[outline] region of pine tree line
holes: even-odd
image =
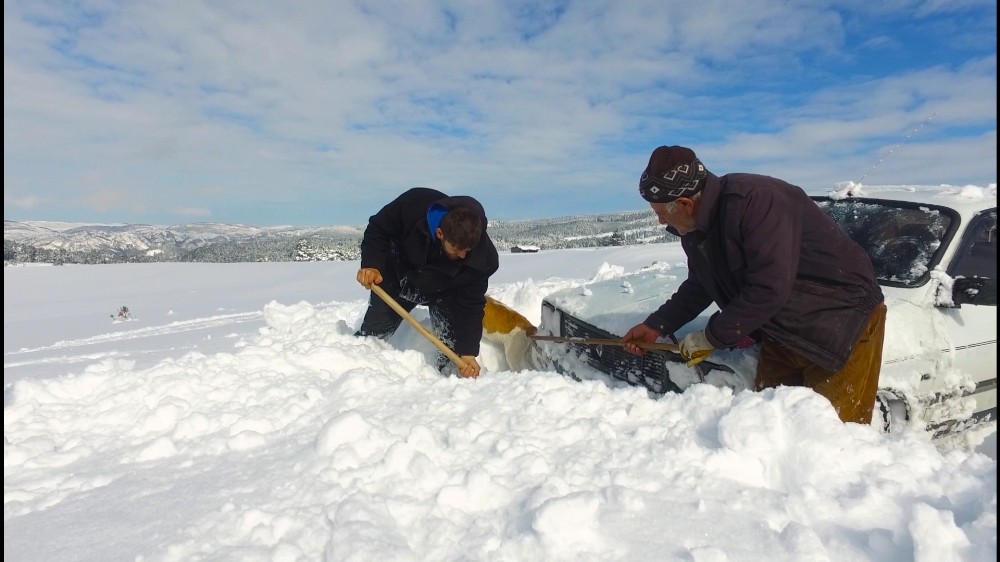
[[[4,238],[4,263],[100,264],[113,263],[197,262],[225,263],[279,261],[335,261],[360,259],[360,236],[311,236],[271,234],[235,240],[220,236],[190,249],[161,243],[152,249],[119,248],[106,245],[80,250],[55,247],[51,240],[37,246],[28,241]],[[538,246],[541,250],[628,245],[671,241],[677,239],[664,231],[650,211],[627,212],[519,221],[491,221],[487,230],[499,251],[507,252],[514,246]]]

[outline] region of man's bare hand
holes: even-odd
[[[646,350],[630,342],[649,343],[653,343],[660,337],[660,333],[654,329],[644,324],[638,324],[629,330],[621,340],[626,344],[622,347],[629,353],[640,356],[645,354]]]
[[[463,378],[475,378],[479,376],[481,368],[477,361],[475,356],[461,356],[463,364],[458,370],[460,374]]]
[[[379,270],[375,268],[360,268],[356,276],[357,280],[361,285],[370,290],[373,284],[379,284],[384,280]]]

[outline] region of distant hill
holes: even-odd
[[[359,259],[364,226],[335,226],[305,227],[285,226],[257,227],[237,224],[197,223],[169,226],[138,224],[94,225],[60,222],[4,220],[4,263],[69,263],[194,262],[308,261]],[[500,252],[508,252],[511,247],[529,245],[545,249],[638,244],[674,240],[656,221],[651,211],[644,210],[521,221],[491,221],[487,230]]]

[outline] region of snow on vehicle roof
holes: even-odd
[[[837,190],[813,195],[824,195],[834,199],[842,199],[850,197],[902,201],[938,205],[954,209],[965,217],[986,208],[996,207],[997,201],[996,183],[983,187],[970,185],[962,186],[940,185],[935,186],[893,185],[867,186],[853,182],[849,182]]]

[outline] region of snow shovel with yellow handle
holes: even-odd
[[[371,284],[371,290],[433,344],[453,362],[460,370],[466,366],[465,361],[426,328],[380,287],[375,284]]]

